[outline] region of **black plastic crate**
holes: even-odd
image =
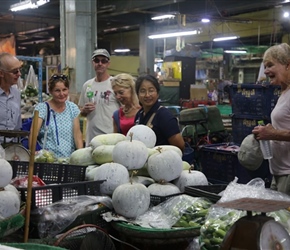
[[[56,202],[60,200],[67,200],[71,198],[71,197],[75,197],[81,195],[100,195],[100,184],[104,181],[86,181],[82,182],[70,183],[56,184],[52,184],[44,186],[38,187],[32,187],[31,205],[31,209],[33,209],[46,206],[52,203]],[[17,188],[21,195],[21,200],[26,203],[27,188]]]
[[[155,206],[171,198],[181,194],[182,193],[176,193],[178,194],[167,195],[169,196],[164,196],[150,195],[150,201],[151,205]]]
[[[207,145],[200,148],[200,160],[202,172],[205,174],[208,179],[216,180],[221,182],[228,183],[234,180],[235,177],[238,177],[238,183],[246,184],[247,183],[254,178],[260,177],[265,181],[266,187],[269,187],[272,177],[269,168],[268,160],[264,160],[261,166],[257,170],[253,171],[247,169],[240,164],[238,160],[238,150],[226,150],[225,146],[240,146],[233,143],[228,144],[226,143],[222,143],[218,144]]]
[[[49,163],[38,163],[34,162],[34,169],[33,174],[37,176],[41,179],[47,184],[54,183],[67,183],[85,181],[85,174],[87,166],[82,166],[65,164]],[[28,175],[28,170],[29,162],[13,161],[9,161],[12,167],[13,171],[13,178],[17,177],[26,176]]]
[[[201,197],[206,198],[213,202],[216,202],[222,197],[218,194],[223,191],[224,191],[227,186],[227,184],[212,184],[214,185],[195,186],[186,186],[185,189],[184,193],[191,196],[196,197]]]
[[[263,124],[267,124],[271,122],[271,120],[265,119],[262,118],[264,117],[253,116],[247,115],[249,116],[239,115],[233,114],[232,119],[232,141],[235,143],[240,145],[245,137],[250,134],[252,134],[252,131],[254,127],[258,125],[258,121],[262,120],[265,123]]]
[[[281,93],[280,86],[276,86],[267,84],[233,84],[230,88],[230,93],[232,104],[232,108],[233,114],[237,115],[241,115],[260,116],[264,119],[270,119],[271,112],[275,106],[278,99]]]

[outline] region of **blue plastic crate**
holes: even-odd
[[[243,115],[260,116],[264,119],[270,119],[271,112],[275,106],[279,97],[281,92],[280,90],[280,86],[256,84],[233,84],[230,89],[230,93],[232,104],[232,110],[233,114],[238,115]]]
[[[254,178],[258,177],[262,178],[265,182],[268,188],[269,187],[272,177],[269,170],[269,166],[268,161],[265,160],[261,166],[261,167],[254,171],[251,171],[242,166],[239,162],[237,157],[238,151],[230,150],[225,150],[226,143],[217,144],[207,145],[200,148],[201,155],[200,156],[200,160],[202,172],[204,173],[209,180],[215,180],[221,183],[228,183],[234,180],[235,177],[238,177],[238,183],[246,184],[247,183]],[[240,146],[230,142],[229,146]]]
[[[252,131],[254,127],[258,125],[258,121],[263,120],[265,125],[271,122],[271,120],[269,119],[263,119],[263,117],[255,116],[249,116],[232,114],[232,141],[237,144],[241,144],[243,140],[247,135],[252,134]]]

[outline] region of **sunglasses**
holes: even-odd
[[[94,58],[93,61],[98,64],[98,63],[102,62],[100,63],[105,64],[109,62],[109,60],[107,59],[101,59],[101,60],[97,58]]]
[[[22,68],[18,68],[16,69],[10,70],[0,69],[3,71],[7,73],[10,73],[16,75],[19,73],[17,72],[21,73]]]
[[[56,80],[61,79],[65,81],[67,81],[67,79],[68,79],[66,75],[61,74],[59,75],[56,74],[50,77],[52,78],[49,79],[53,80]]]

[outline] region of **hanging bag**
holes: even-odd
[[[44,140],[42,147],[38,141],[36,143],[36,151],[38,151],[45,147],[47,136],[48,129],[50,120],[50,107],[48,103],[46,102],[45,102],[47,109],[47,113],[45,118],[44,129],[45,129]],[[30,131],[32,124],[33,120],[32,118],[28,118],[26,122],[22,124],[22,130],[26,131]],[[22,138],[21,141],[22,147],[23,145],[26,149],[30,149],[29,148],[28,138]]]

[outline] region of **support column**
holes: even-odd
[[[148,39],[149,31],[150,30],[148,26],[142,25],[140,26],[139,35],[139,47],[140,67],[138,71],[139,76],[141,74],[149,73],[148,74],[154,75],[154,65],[155,53],[154,42],[152,39]]]
[[[94,71],[91,64],[91,56],[97,45],[97,13],[96,8],[97,4],[97,0],[72,0],[68,1],[64,0],[60,0],[60,31],[61,65],[62,69],[68,67],[70,76],[70,93],[75,94],[80,92],[83,84],[87,80],[94,77]]]

